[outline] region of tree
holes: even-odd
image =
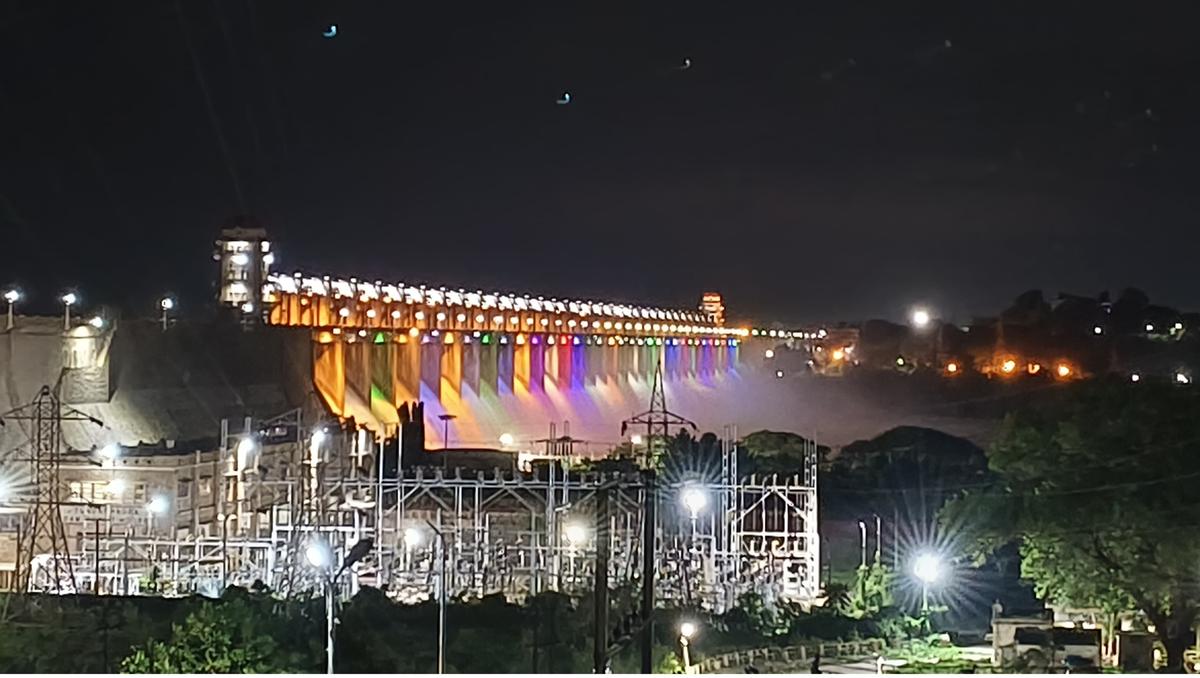
[[[230,589],[221,601],[203,604],[180,624],[173,625],[170,638],[165,641],[151,640],[124,659],[121,666],[122,672],[139,673],[229,673],[310,672],[320,665],[321,649],[307,639],[317,637],[315,624],[295,602],[279,601]]]
[[[1017,412],[1006,419],[989,455],[989,465],[998,478],[992,488],[970,491],[947,506],[942,515],[944,529],[972,536],[977,555],[984,555],[1008,542],[1019,541],[1023,576],[1032,581],[1038,594],[1057,603],[1115,611],[1140,610],[1153,625],[1167,652],[1169,668],[1180,671],[1200,604],[1200,585],[1195,566],[1200,560],[1200,530],[1195,519],[1195,486],[1200,476],[1200,399],[1195,390],[1164,384],[1106,381],[1079,384],[1049,408]]]

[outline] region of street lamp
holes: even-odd
[[[161,311],[161,319],[162,329],[165,333],[167,329],[169,321],[169,312],[174,309],[176,304],[174,298],[167,296],[160,299],[159,304]]]
[[[931,320],[931,316],[928,310],[924,308],[917,308],[912,311],[910,318],[911,321],[914,326],[919,329],[923,329],[928,326]]]
[[[587,527],[579,523],[568,523],[564,529],[564,535],[567,541],[572,548],[578,547],[586,543],[588,536],[588,532]]]
[[[114,442],[106,445],[99,450],[98,454],[105,463],[112,464],[120,456],[121,450],[120,446]]]
[[[21,293],[16,288],[7,290],[4,294],[4,298],[7,303],[7,324],[6,329],[12,330],[14,324],[14,307],[16,303],[21,300]]]
[[[913,574],[922,582],[922,612],[928,612],[928,587],[935,583],[941,578],[943,565],[941,558],[933,553],[924,553],[917,556],[912,567]]]
[[[64,305],[64,331],[69,330],[70,328],[70,312],[71,306],[77,303],[78,299],[77,295],[73,292],[69,292],[60,297]]]
[[[688,621],[683,621],[679,627],[679,641],[681,646],[684,670],[684,673],[690,673],[690,654],[689,649],[690,641],[697,629],[695,623]]]
[[[245,469],[248,465],[257,447],[257,444],[253,436],[245,436],[239,440],[236,448],[237,460],[237,469],[239,472]]]
[[[703,489],[694,486],[685,488],[681,494],[681,501],[685,508],[689,510],[693,522],[697,519],[699,512],[705,508],[708,500],[707,495]]]
[[[341,567],[335,571],[336,560],[333,551],[327,543],[320,539],[315,539],[306,546],[304,554],[308,563],[322,573],[325,585],[326,609],[326,672],[331,676],[334,672],[334,662],[335,598],[337,578],[351,566],[370,553],[374,545],[373,538],[364,538],[355,543],[347,554],[343,557]]]
[[[334,583],[332,573],[334,557],[330,547],[324,541],[314,540],[308,544],[305,550],[305,558],[309,564],[324,575],[326,611],[326,673],[330,675],[334,674]]]
[[[444,428],[443,450],[448,450],[449,434],[449,430],[450,422],[456,419],[457,415],[446,413],[437,415],[437,418],[443,422]]]
[[[147,532],[148,536],[152,536],[154,529],[154,522],[156,516],[165,514],[169,510],[170,503],[166,496],[160,494],[155,496],[146,504],[147,518]]]
[[[427,524],[436,536],[438,541],[439,578],[438,604],[439,608],[438,619],[437,674],[445,674],[445,620],[447,589],[445,575],[446,554],[445,549],[445,537],[442,531],[430,521],[426,520]]]
[[[102,316],[96,315],[89,319],[88,322],[89,325],[96,329],[102,329],[104,326],[104,320]]]

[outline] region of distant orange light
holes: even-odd
[[[1035,374],[1039,373],[1041,369],[1041,365],[1037,363],[1032,363],[1027,366],[1028,374]]]
[[[1056,368],[1057,375],[1061,378],[1065,378],[1070,376],[1072,372],[1071,368],[1067,364],[1059,363]]]
[[[1015,371],[1016,367],[1016,361],[1012,359],[1007,359],[1003,361],[1001,367],[1002,371],[1006,373],[1011,373]]]
[[[947,372],[952,374],[957,373],[959,368],[958,364],[954,362],[949,362],[946,367]]]
[[[844,359],[845,355],[845,351],[839,347],[832,352],[832,359],[835,361],[840,361]]]

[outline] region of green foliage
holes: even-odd
[[[775,473],[788,475],[803,472],[807,447],[810,443],[803,437],[793,433],[762,430],[745,436],[739,443],[746,459],[739,461],[743,474],[756,473],[761,475]],[[817,447],[818,459],[824,459],[829,451],[828,447]]]
[[[855,585],[849,591],[845,604],[837,608],[850,616],[858,619],[877,616],[882,610],[894,604],[892,593],[892,575],[889,568],[879,563],[875,563],[869,566],[857,568]]]
[[[134,651],[121,664],[121,671],[135,673],[224,673],[303,672],[315,670],[320,664],[319,646],[295,642],[296,637],[313,636],[318,625],[293,608],[300,605],[232,591],[221,601],[204,603],[182,623],[173,626],[170,638],[164,641],[152,640]]]
[[[945,531],[972,535],[980,558],[1005,543],[1020,540],[1022,575],[1033,582],[1038,593],[1058,603],[1116,611],[1139,609],[1154,623],[1174,669],[1181,666],[1183,648],[1190,644],[1190,628],[1200,608],[1200,593],[1191,574],[1200,558],[1200,528],[1195,520],[1195,484],[1200,476],[1200,457],[1195,450],[1200,437],[1200,399],[1195,390],[1150,383],[1134,384],[1111,381],[1079,384],[1055,407],[1009,415],[990,453],[990,467],[1000,478],[993,488],[969,492],[946,507],[942,516]]]

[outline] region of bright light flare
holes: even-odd
[[[323,542],[313,541],[305,548],[305,557],[308,563],[312,566],[321,569],[328,569],[332,564],[332,554],[329,548]]]
[[[1010,358],[1003,361],[1001,365],[1001,369],[1004,373],[1009,374],[1013,373],[1015,371],[1017,364],[1015,360]]]
[[[510,433],[506,433],[502,433],[499,437],[499,441],[502,446],[507,447],[514,445],[515,440],[514,436]]]
[[[956,374],[959,370],[958,364],[954,362],[951,362],[946,365],[946,371],[951,374]]]
[[[564,535],[569,544],[573,546],[581,546],[587,542],[589,535],[587,527],[579,523],[570,523],[565,526],[564,531]]]
[[[910,317],[913,325],[918,328],[924,328],[928,326],[931,320],[931,316],[928,310],[923,308],[918,308],[912,312]]]
[[[927,584],[933,584],[941,578],[943,566],[941,558],[935,554],[931,553],[925,553],[918,556],[914,561],[912,568],[912,572],[918,579]]]
[[[403,533],[403,538],[405,546],[409,548],[414,548],[422,544],[425,538],[419,529],[412,527],[407,527]]]
[[[684,489],[681,495],[681,501],[685,508],[687,508],[692,515],[694,517],[707,506],[708,498],[706,493],[703,489],[696,487],[690,487]]]
[[[98,451],[98,455],[104,460],[110,462],[114,461],[120,457],[121,448],[115,441],[104,446]]]
[[[631,443],[634,445],[641,445],[643,442],[643,436],[639,434],[633,434],[631,437]]]
[[[160,300],[160,308],[165,311],[168,311],[174,309],[175,305],[174,299],[170,297],[165,297]]]
[[[61,298],[61,301],[68,306],[74,305],[79,300],[76,294],[72,292],[64,294]]]
[[[775,357],[775,353],[773,349],[766,349],[764,353],[765,360],[766,359],[771,359]]]
[[[167,512],[169,508],[169,500],[163,495],[155,495],[146,506],[148,512],[155,515],[161,515]]]
[[[846,354],[845,349],[841,348],[837,348],[832,352],[831,356],[833,361],[837,362],[841,361],[845,358]]]
[[[1060,378],[1066,378],[1072,375],[1072,370],[1069,365],[1064,363],[1060,363],[1055,368],[1057,376]]]
[[[4,294],[4,298],[7,303],[11,304],[15,303],[21,299],[21,294],[18,290],[14,289],[8,289]]]
[[[691,639],[694,635],[697,629],[695,623],[688,621],[680,623],[679,630],[681,637],[687,639]]]

